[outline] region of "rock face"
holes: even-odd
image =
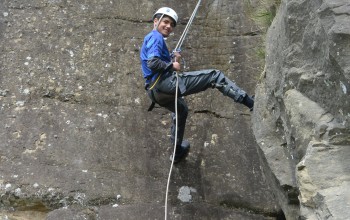
[[[171,49],[175,46],[196,4],[190,1],[103,0],[74,1],[70,0],[0,0],[0,215],[1,219],[55,220],[70,219],[164,219],[164,203],[167,178],[170,166],[169,158],[172,147],[169,142],[170,116],[166,110],[157,107],[153,112],[146,112],[150,102],[145,93],[139,65],[139,52],[143,37],[152,29],[151,16],[161,6],[168,5],[178,12],[180,20],[174,34],[167,41]],[[214,90],[188,97],[190,112],[186,134],[192,147],[188,160],[174,167],[169,193],[168,216],[172,219],[349,219],[350,196],[350,106],[349,101],[350,79],[350,6],[347,0],[283,0],[266,38],[266,67],[256,88],[262,68],[256,50],[262,43],[259,29],[247,17],[243,1],[209,0],[203,2],[182,50],[186,62],[185,71],[217,67],[251,94],[255,88],[256,100],[252,125],[250,112]]]
[[[104,0],[75,1],[71,0],[8,0],[0,2],[0,154],[0,219],[40,220],[85,219],[111,220],[120,219],[163,219],[166,182],[170,166],[169,157],[172,147],[169,140],[170,113],[158,107],[151,112],[146,112],[150,102],[145,93],[140,71],[139,52],[144,35],[152,29],[151,16],[161,6],[168,5],[178,12],[180,20],[174,35],[166,39],[170,49],[175,46],[196,4],[192,1]],[[212,68],[220,69],[249,93],[256,92],[256,104],[251,125],[251,115],[244,107],[234,103],[214,89],[186,98],[191,110],[185,135],[192,147],[188,160],[174,167],[169,193],[168,214],[170,219],[349,219],[350,193],[350,106],[349,102],[350,78],[350,6],[347,0],[283,0],[268,33],[266,45],[266,67],[258,82],[262,69],[256,50],[262,44],[260,30],[248,17],[244,1],[206,0],[202,5],[182,49],[186,63],[185,70]],[[260,1],[248,1],[253,7]]]
[[[59,0],[0,1],[0,73],[0,202],[2,219],[48,219],[52,220],[73,219],[163,219],[166,181],[170,166],[169,157],[172,147],[169,141],[170,114],[165,110],[157,107],[152,113],[146,112],[150,102],[146,96],[140,71],[139,52],[143,38],[152,28],[151,17],[156,9],[166,4],[179,12],[180,21],[176,33],[168,39],[169,46],[174,47],[196,3],[183,0],[173,1],[123,0],[91,0],[85,1]],[[275,219],[280,209],[262,170],[255,140],[250,127],[250,113],[243,107],[222,96],[218,91],[207,91],[189,98],[190,114],[186,134],[192,145],[192,150],[187,161],[174,168],[169,196],[169,219]],[[261,71],[259,60],[255,55],[255,49],[261,42],[258,29],[246,16],[242,1],[204,1],[184,45],[183,52],[186,62],[186,69],[218,68],[251,94]]]
[[[287,219],[322,219],[349,219],[350,213],[350,103],[349,99],[350,79],[350,5],[348,0],[322,0],[318,1],[298,0],[282,1],[278,14],[268,32],[266,50],[266,71],[261,82],[257,87],[255,112],[253,120],[253,130],[261,150],[261,154],[265,159],[265,167],[267,178],[277,197]]]

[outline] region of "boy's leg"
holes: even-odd
[[[200,92],[205,90],[210,87],[216,88],[226,96],[230,97],[235,101],[243,104],[252,109],[254,102],[254,100],[249,97],[245,91],[237,86],[234,82],[229,79],[219,70],[209,69],[210,70],[205,70],[189,72],[185,72],[181,77],[181,82],[185,85],[186,89],[184,95],[188,95]]]
[[[178,110],[178,124],[177,141],[178,145],[181,145],[184,135],[186,122],[188,114],[188,109],[187,105],[185,101],[182,97],[179,97],[177,102]],[[172,117],[171,136],[171,140],[173,144],[175,141],[175,130],[176,126],[175,121],[175,100],[170,102],[166,105],[163,105],[163,108],[164,107],[172,112]]]
[[[175,157],[174,163],[175,162],[176,163],[186,157],[188,152],[189,152],[190,145],[188,141],[184,141],[183,139],[185,130],[186,121],[188,114],[188,109],[187,105],[185,101],[181,96],[177,101],[178,111],[178,122],[177,141]],[[172,112],[172,118],[171,135],[170,139],[173,144],[175,143],[176,121],[175,108],[175,100],[171,102],[170,102],[166,105],[162,106],[166,108]]]

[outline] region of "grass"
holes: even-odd
[[[262,62],[263,64],[265,61],[265,57],[266,53],[265,49],[266,35],[268,29],[271,25],[277,13],[279,7],[281,3],[281,0],[244,0],[245,6],[245,10],[248,14],[248,15],[257,26],[262,34],[262,43],[256,49],[256,55]]]
[[[281,3],[281,0],[261,0],[257,1],[254,5],[252,4],[251,0],[245,0],[245,5],[250,17],[261,29],[266,31],[267,29],[271,24],[273,20],[276,15],[277,11],[278,8]]]

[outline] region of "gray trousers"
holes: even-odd
[[[203,70],[190,72],[186,72],[179,74],[179,89],[177,102],[178,110],[178,130],[177,141],[178,145],[181,145],[184,136],[186,121],[188,114],[188,107],[183,97],[189,95],[201,92],[209,88],[216,88],[226,96],[230,97],[236,102],[241,103],[246,95],[246,92],[238,87],[235,83],[226,77],[221,71],[213,69],[206,70]],[[168,72],[162,75],[158,82],[153,90],[154,97],[149,97],[161,106],[171,111],[172,113],[171,140],[174,144],[175,138],[175,102],[176,80],[176,74]]]

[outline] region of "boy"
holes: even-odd
[[[161,7],[153,16],[153,24],[154,28],[150,33],[145,36],[140,55],[142,71],[146,82],[145,87],[149,96],[153,103],[156,103],[172,112],[171,142],[175,143],[175,105],[176,75],[175,71],[181,71],[180,61],[181,55],[177,52],[170,54],[164,39],[170,35],[176,26],[178,19],[176,12],[172,9],[167,7]],[[184,159],[189,151],[190,146],[189,142],[183,139],[186,121],[188,114],[188,107],[183,97],[188,95],[197,93],[205,90],[209,88],[216,88],[225,95],[237,102],[246,105],[252,112],[254,104],[254,101],[245,91],[241,89],[232,81],[227,78],[221,71],[213,69],[204,70],[189,72],[185,72],[179,75],[179,96],[177,100],[178,110],[178,133],[174,164]]]

